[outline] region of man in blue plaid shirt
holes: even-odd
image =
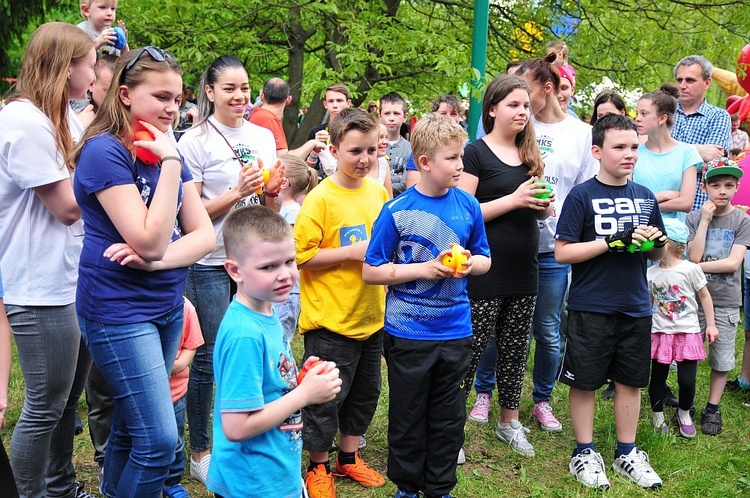
[[[706,103],[705,95],[712,82],[713,65],[704,57],[697,55],[690,55],[680,60],[675,67],[675,77],[680,94],[675,115],[675,124],[671,131],[672,137],[679,141],[695,145],[704,162],[717,158],[726,156],[731,146],[731,124],[729,114],[724,110]],[[695,198],[692,210],[700,209],[708,197],[700,187],[703,175],[699,167]]]

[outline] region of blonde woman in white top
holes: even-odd
[[[65,156],[82,134],[83,127],[68,105],[69,100],[86,98],[86,89],[95,81],[93,68],[96,58],[93,39],[71,24],[47,23],[36,30],[27,46],[15,92],[0,113],[0,233],[0,258],[5,290],[4,302],[15,340],[26,389],[23,408],[11,439],[11,460],[20,495],[25,497],[72,496],[75,492],[75,474],[71,460],[73,445],[75,406],[88,374],[90,359],[85,348],[81,349],[81,336],[75,308],[76,281],[81,244],[80,210],[74,198],[70,171],[65,165]]]

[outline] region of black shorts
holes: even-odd
[[[648,386],[650,366],[651,340],[651,328],[652,320],[650,316],[637,318],[622,314],[607,314],[569,310],[568,329],[563,363],[559,376],[559,381],[574,388],[584,391],[595,391],[606,383],[608,378],[626,386],[639,388]]]
[[[341,390],[334,400],[325,403],[310,405],[302,409],[303,430],[302,435],[304,449],[314,452],[328,452],[337,432],[347,435],[360,436],[367,430],[377,408],[381,384],[381,358],[384,333],[382,329],[363,341],[356,340],[325,329],[308,330],[303,336],[305,348],[303,362],[310,356],[317,356],[323,360],[335,362],[342,381]]]

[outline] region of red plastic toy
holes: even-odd
[[[153,166],[157,164],[160,160],[159,157],[149,150],[142,148],[136,148],[136,155],[139,160],[146,164]],[[154,137],[149,131],[145,130],[141,130],[134,133],[134,141],[154,141]]]
[[[325,361],[319,360],[310,364],[307,362],[304,364],[301,370],[298,374],[297,380],[297,384],[299,385],[303,382],[302,381],[309,371],[312,368],[322,363],[326,363]]]

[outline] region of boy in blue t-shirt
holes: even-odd
[[[487,272],[490,266],[490,256],[481,210],[475,198],[456,188],[463,167],[461,159],[467,136],[460,126],[447,118],[431,115],[419,121],[412,134],[412,149],[421,173],[420,183],[385,205],[374,225],[363,268],[363,278],[368,284],[389,286],[386,301],[384,352],[387,361],[389,385],[388,476],[398,487],[397,498],[418,497],[421,490],[427,498],[449,496],[456,483],[455,471],[458,454],[464,439],[465,397],[461,384],[470,360],[472,339],[471,315],[464,277],[469,274],[478,275]],[[468,259],[455,271],[443,264],[443,258],[451,252],[451,245],[463,246]]]
[[[651,467],[647,455],[635,447],[640,401],[640,388],[647,387],[649,378],[652,312],[646,277],[646,259],[657,260],[664,256],[666,239],[658,204],[652,192],[629,179],[636,162],[639,143],[634,122],[626,116],[612,114],[599,119],[592,131],[592,155],[601,162],[597,176],[573,188],[564,203],[557,227],[555,255],[558,264],[572,264],[572,275],[568,303],[569,316],[566,348],[559,380],[570,387],[569,404],[572,425],[577,444],[569,465],[570,472],[588,487],[610,488],[601,455],[595,451],[593,440],[595,393],[609,378],[615,381],[615,413],[617,441],[613,470],[645,488],[661,487],[661,480]],[[644,253],[636,249],[646,240],[654,241],[654,247]]]
[[[301,407],[332,400],[340,390],[341,381],[334,364],[327,362],[312,367],[297,389],[297,371],[289,343],[284,340],[284,331],[271,304],[286,300],[298,277],[291,227],[280,215],[265,207],[253,206],[235,210],[224,220],[223,233],[227,256],[224,267],[239,288],[220,325],[214,351],[214,365],[216,384],[213,433],[213,452],[206,484],[209,490],[223,497],[270,497],[299,498],[303,493],[300,473],[301,459]],[[309,364],[316,362],[318,357],[308,359]]]

